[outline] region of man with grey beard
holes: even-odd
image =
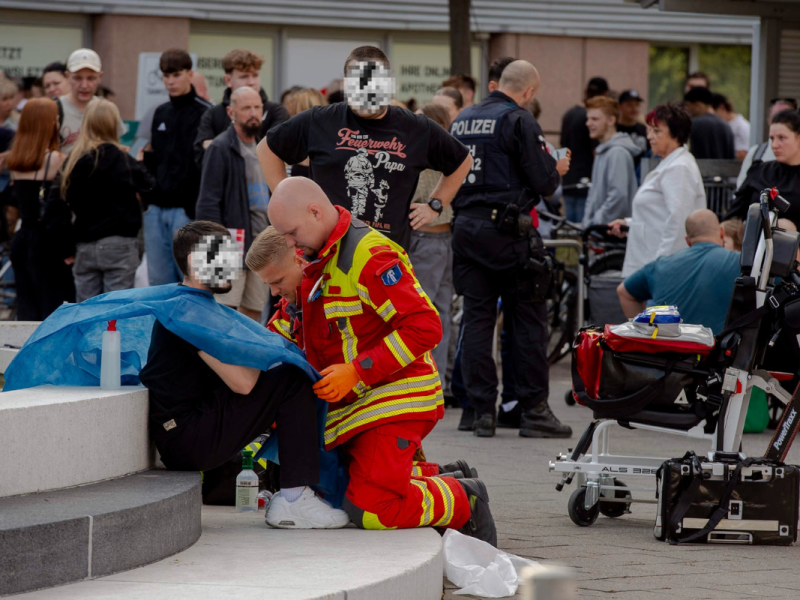
[[[206,151],[204,159],[200,192],[196,208],[197,219],[220,223],[229,229],[234,240],[242,245],[243,254],[247,252],[254,238],[268,226],[267,208],[270,192],[256,156],[256,140],[261,131],[263,110],[263,102],[258,92],[249,87],[241,87],[233,92],[227,110],[232,126],[216,137]],[[234,282],[231,291],[216,298],[221,303],[236,309],[258,321],[269,295],[268,287],[253,273],[246,268]]]

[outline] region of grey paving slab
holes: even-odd
[[[569,364],[559,364],[551,370],[551,406],[558,417],[573,428],[573,440],[522,439],[515,430],[501,429],[494,439],[480,439],[456,429],[461,411],[449,409],[444,420],[423,443],[429,460],[446,462],[460,458],[467,459],[487,483],[491,500],[490,504],[498,524],[499,545],[501,549],[545,563],[561,564],[575,568],[580,598],[605,598],[611,600],[721,599],[780,598],[800,597],[800,546],[783,548],[773,547],[710,546],[673,547],[654,539],[652,533],[655,505],[633,504],[632,513],[615,520],[602,517],[590,528],[579,528],[568,518],[566,506],[572,486],[559,493],[554,488],[559,476],[548,472],[547,462],[574,445],[592,417],[586,408],[567,406],[562,397],[570,385]],[[668,458],[682,455],[688,448],[705,453],[709,448],[706,442],[649,432],[633,431],[615,428],[611,437],[611,451],[615,453]],[[749,455],[762,455],[772,434],[745,435],[742,448]],[[634,478],[626,483],[654,490],[654,480]],[[788,462],[800,465],[800,443],[790,451]],[[445,580],[445,600],[455,600],[464,596],[453,596],[454,586]]]

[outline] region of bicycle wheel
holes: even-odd
[[[575,333],[576,306],[576,287],[577,279],[573,274],[565,273],[558,288],[557,296],[548,302],[548,330],[549,336],[547,353],[549,366],[554,364],[569,354]]]
[[[625,250],[609,250],[596,256],[589,265],[588,270],[588,275],[597,275],[607,271],[614,270],[622,271],[624,261]]]

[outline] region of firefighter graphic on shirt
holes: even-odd
[[[366,204],[369,193],[375,184],[375,180],[373,171],[373,167],[369,160],[367,150],[361,147],[354,156],[349,159],[345,165],[344,171],[347,184],[347,195],[350,199],[352,203],[351,213],[356,217],[364,215],[366,208]]]

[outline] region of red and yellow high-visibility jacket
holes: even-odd
[[[443,394],[438,372],[430,352],[442,339],[442,329],[438,313],[417,280],[405,251],[391,240],[352,217],[345,209],[336,206],[340,216],[338,224],[315,260],[306,265],[298,301],[302,308],[302,346],[310,363],[319,370],[336,363],[354,363],[361,380],[349,394],[329,407],[325,433],[325,447],[329,449],[343,443],[363,430],[394,421],[423,420],[435,421],[443,417]]]
[[[276,311],[267,324],[268,329],[284,337],[302,348],[302,320],[298,318],[296,304],[287,302],[286,298],[281,298],[276,308]]]

